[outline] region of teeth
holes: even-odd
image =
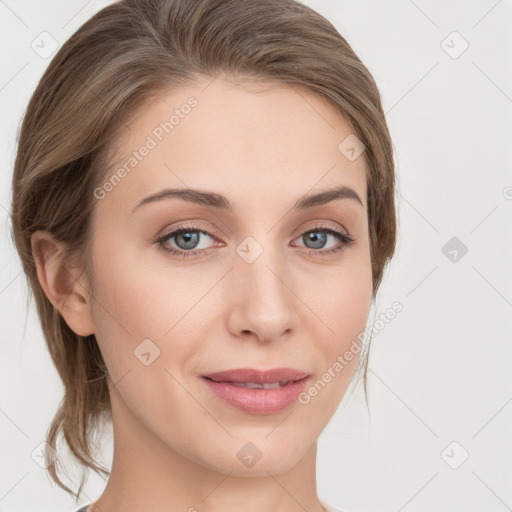
[[[232,382],[231,385],[232,384],[239,387],[243,387],[251,389],[273,389],[278,388],[288,383],[288,381],[278,381],[280,382],[270,383],[262,383],[264,384],[257,383],[253,383],[249,382],[245,383]]]

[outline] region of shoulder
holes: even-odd
[[[321,503],[327,511],[328,512],[350,512],[345,509],[338,509],[333,507],[327,503],[321,500],[320,499]],[[79,510],[78,512],[80,512]]]

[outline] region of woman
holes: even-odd
[[[13,180],[12,223],[16,246],[34,296],[48,348],[64,385],[65,395],[48,432],[46,458],[49,474],[59,486],[79,499],[84,477],[76,493],[63,481],[54,449],[61,434],[82,468],[110,475],[102,496],[79,510],[91,512],[195,510],[300,511],[336,510],[316,496],[316,440],[336,410],[354,375],[366,370],[368,345],[361,337],[385,267],[393,254],[396,234],[392,145],[375,81],[347,42],[325,18],[295,0],[124,0],[102,9],[71,37],[55,56],[30,101],[21,130]],[[114,432],[113,464],[110,472],[95,460],[93,436],[110,421]]]

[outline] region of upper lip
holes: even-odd
[[[276,368],[265,370],[261,370],[250,368],[240,368],[202,375],[202,376],[218,382],[262,383],[273,383],[283,381],[296,381],[301,380],[309,376],[309,374],[300,370],[289,368]]]

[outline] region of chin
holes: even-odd
[[[242,438],[233,438],[228,442],[218,446],[203,457],[200,463],[218,472],[235,476],[243,476],[266,477],[270,474],[279,474],[287,472],[297,465],[306,452],[312,447],[305,439],[295,439],[291,436],[278,435],[277,430],[268,436],[269,431],[265,431],[261,436],[249,436]]]

